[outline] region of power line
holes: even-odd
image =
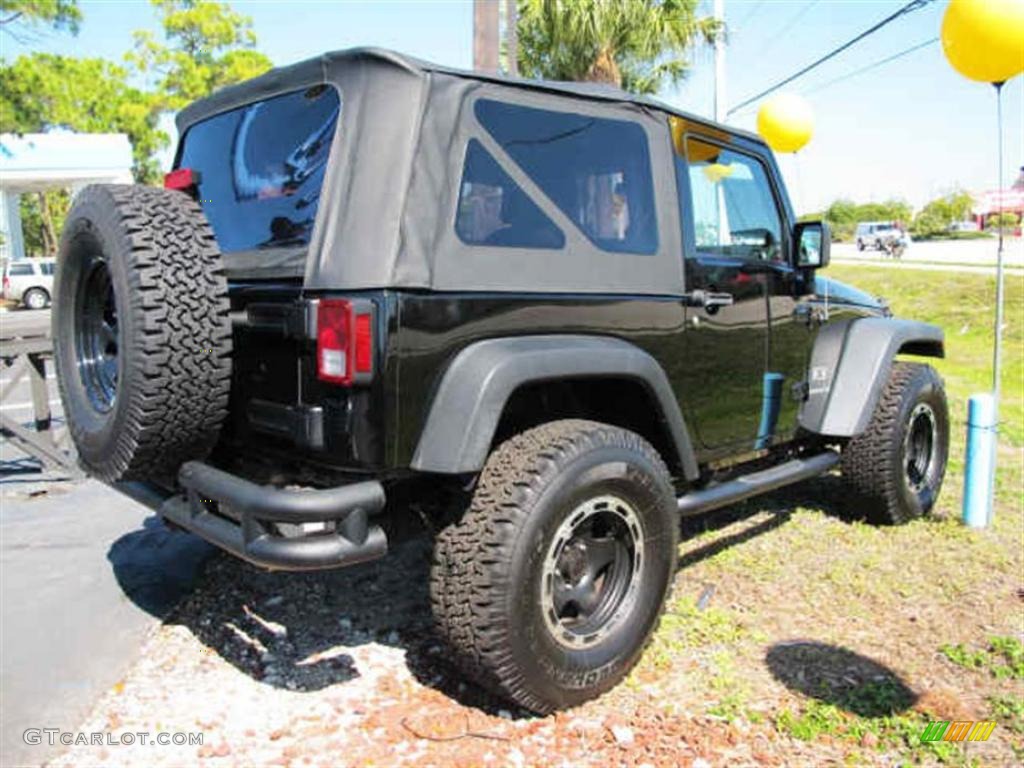
[[[822,90],[830,86],[854,77],[893,61],[921,49],[931,45],[939,41],[938,37],[933,38],[910,47],[883,59],[818,85],[804,92],[806,94],[814,93]]]
[[[800,77],[843,52],[858,42],[869,36],[898,18],[904,15],[924,7],[934,0],[912,0],[890,15],[842,45],[774,85],[734,106],[727,112],[727,116],[775,91]]]
[[[787,32],[791,29],[812,9],[822,0],[811,0],[801,7],[783,26],[779,31],[771,35],[765,45],[763,45],[757,55],[760,56],[774,48]]]
[[[737,32],[744,28],[745,26],[765,2],[765,0],[759,0],[753,3],[747,14],[744,15],[743,19],[736,24],[734,28]]]

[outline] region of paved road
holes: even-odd
[[[994,273],[997,256],[997,242],[993,240],[933,241],[912,243],[900,260],[895,262],[883,256],[882,252],[873,250],[858,251],[854,245],[847,243],[838,243],[833,246],[832,253],[833,259],[840,262],[863,262],[887,267],[897,265],[922,269],[938,269],[961,272]],[[1010,238],[1004,242],[1004,265],[1010,274],[1020,274],[1024,268],[1024,239]]]
[[[189,534],[168,532],[148,510],[93,480],[71,482],[41,472],[37,462],[0,437],[0,603],[3,607],[0,634],[0,765],[38,765],[60,752],[59,747],[25,745],[22,735],[26,728],[57,728],[71,732],[84,721],[99,695],[116,683],[134,661],[143,640],[181,596],[189,591],[201,563],[213,549]],[[33,417],[28,381],[19,384],[0,405],[4,412],[28,424]],[[3,332],[10,333],[7,314],[15,314],[20,323],[48,323],[47,312],[19,312],[0,315]],[[57,431],[64,429],[52,370],[48,374]],[[8,383],[9,371],[0,368],[0,388]]]
[[[0,313],[0,336],[11,336],[20,335],[30,332],[34,334],[43,333],[48,333],[51,321],[51,309],[42,310],[10,310]]]

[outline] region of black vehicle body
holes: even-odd
[[[897,354],[943,356],[941,329],[892,317],[882,302],[822,276],[797,258],[801,234],[772,153],[758,137],[712,124],[654,101],[599,86],[525,81],[451,70],[368,48],[326,55],[219,92],[183,111],[177,120],[182,139],[176,166],[198,171],[193,189],[222,245],[239,207],[216,208],[229,192],[216,165],[188,143],[198,125],[284,95],[331,87],[340,94],[340,114],[330,135],[318,137],[324,160],[295,183],[322,177],[314,219],[272,224],[270,239],[223,252],[230,290],[233,341],[230,413],[211,457],[182,467],[178,488],[121,484],[125,491],[150,500],[166,517],[256,563],[273,568],[335,567],[382,554],[387,548],[378,513],[411,514],[387,501],[467,485],[501,439],[556,418],[585,418],[634,430],[658,449],[684,498],[754,468],[804,460],[863,432]],[[483,124],[492,103],[576,116],[582,133],[599,121],[644,139],[647,169],[609,170],[591,186],[644,202],[650,234],[634,238],[635,220],[606,240],[585,231],[544,183],[513,158],[516,140],[497,135],[511,122],[504,113]],[[745,159],[764,179],[780,224],[771,260],[753,260],[698,248],[684,145],[689,139]],[[561,244],[503,246],[469,242],[457,231],[469,153],[483,151],[561,234]],[[345,386],[318,378],[317,315],[320,302],[341,298],[358,304],[372,323],[372,361],[362,377]],[[270,524],[311,525],[313,533],[287,536]],[[336,521],[338,536],[323,536],[317,524]],[[728,503],[729,493],[690,512]],[[636,178],[649,179],[649,192],[636,192]],[[836,463],[829,459],[810,465],[817,473]]]

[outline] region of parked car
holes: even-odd
[[[882,251],[885,239],[903,235],[902,231],[895,222],[863,222],[858,224],[855,231],[855,240],[857,249],[861,251],[870,248]]]
[[[67,218],[56,283],[55,356],[64,411],[81,461],[91,474],[153,507],[164,518],[263,568],[304,570],[340,567],[384,556],[390,541],[416,527],[434,540],[429,592],[439,634],[466,675],[525,708],[541,712],[574,706],[612,688],[633,667],[656,625],[677,569],[679,520],[838,469],[855,512],[877,523],[898,524],[931,512],[944,477],[950,430],[943,385],[933,367],[905,356],[942,357],[945,343],[940,327],[893,317],[884,302],[818,273],[829,263],[830,230],[821,222],[797,222],[772,153],[760,138],[603,85],[526,81],[455,70],[377,50],[360,49],[324,55],[219,91],[178,114],[180,145],[165,187],[91,185],[79,194]]]
[[[959,221],[951,223],[948,228],[950,232],[979,232],[981,228],[977,222],[972,220],[966,220],[964,221]]]
[[[29,259],[8,260],[3,267],[2,294],[4,299],[17,302],[30,309],[42,309],[50,305],[53,288],[55,260],[51,258],[33,258]]]

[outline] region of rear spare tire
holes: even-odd
[[[186,460],[205,457],[213,447],[226,415],[231,373],[231,331],[226,277],[215,238],[198,205],[184,193],[142,186],[96,185],[85,188],[76,198],[65,225],[55,279],[53,319],[54,355],[65,416],[83,467],[103,481],[144,480],[172,487],[178,467]]]

